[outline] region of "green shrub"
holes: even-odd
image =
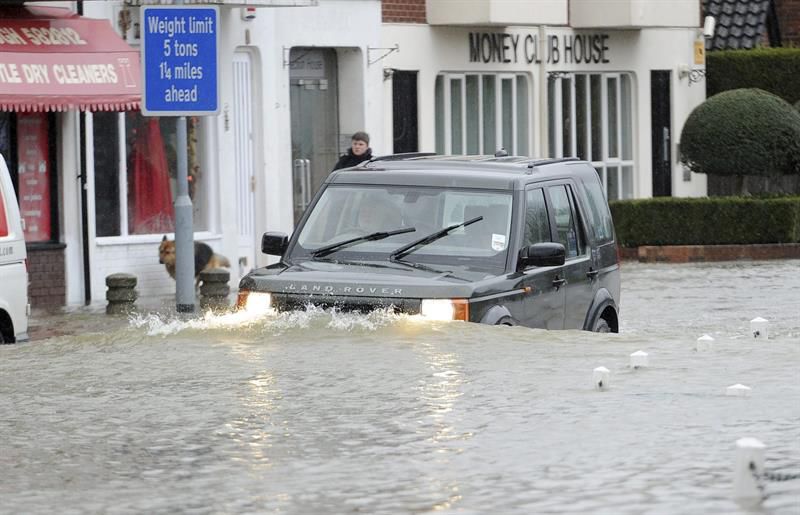
[[[634,247],[642,245],[703,245],[728,244],[800,243],[800,197],[762,198],[724,197],[696,198],[656,197],[658,198],[617,201],[610,202],[619,244],[625,247]]]
[[[733,50],[708,52],[706,58],[706,75],[707,95],[710,97],[723,91],[744,88],[759,88],[770,92],[793,104],[800,101],[800,48],[762,48],[749,50]]]
[[[692,111],[683,127],[680,142],[681,161],[694,172],[716,175],[775,175],[800,173],[800,113],[779,97],[758,89],[738,89],[724,92],[709,98]]]

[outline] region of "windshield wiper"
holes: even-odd
[[[369,234],[320,247],[310,252],[311,256],[315,258],[319,257],[323,257],[341,249],[350,247],[365,241],[374,241],[384,239],[391,236],[416,231],[415,227],[410,227],[389,231],[380,231]]]
[[[389,257],[391,261],[398,260],[422,247],[440,239],[446,236],[452,231],[461,227],[465,227],[479,221],[483,220],[483,216],[479,216],[461,223],[451,225],[397,249],[391,253]]]
[[[441,277],[451,277],[466,282],[470,282],[470,280],[454,275],[452,271],[448,270],[440,270],[423,264],[390,257],[390,262],[400,264],[412,268],[438,274]]]

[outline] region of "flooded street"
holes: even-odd
[[[436,511],[459,513],[744,513],[731,498],[736,439],[754,436],[766,445],[766,470],[790,474],[800,473],[800,261],[677,265],[624,263],[622,269],[621,334],[602,335],[575,331],[554,332],[459,323],[433,323],[382,313],[366,315],[300,311],[255,320],[232,314],[182,321],[164,313],[112,319],[95,308],[34,321],[34,342],[0,347],[0,513],[408,513]],[[765,483],[766,500],[756,513],[800,514],[800,479]],[[606,392],[593,389],[592,370],[600,365],[611,370],[611,386]],[[769,340],[751,338],[748,322],[759,315],[769,320]],[[631,370],[628,356],[639,349],[649,353],[650,367]],[[726,397],[725,388],[738,382],[752,388],[751,397]],[[711,352],[697,352],[693,346],[704,333],[716,338]]]

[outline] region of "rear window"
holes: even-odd
[[[7,217],[5,204],[4,199],[4,194],[2,189],[0,186],[0,237],[8,236],[9,232],[8,227],[8,221]]]
[[[613,223],[606,199],[598,177],[595,181],[590,179],[584,182],[585,189],[587,193],[591,223],[596,240],[600,243],[605,243],[613,240]]]

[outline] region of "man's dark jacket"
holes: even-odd
[[[368,160],[372,158],[372,152],[371,148],[367,148],[367,149],[362,155],[358,156],[353,154],[352,149],[348,150],[346,154],[342,155],[332,170],[337,170],[341,168],[345,168],[354,166],[364,161]]]

